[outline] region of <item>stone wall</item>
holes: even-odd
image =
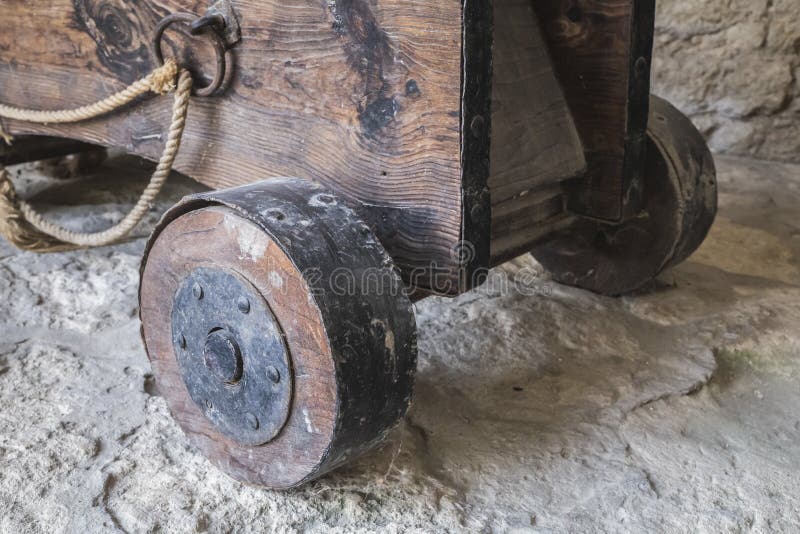
[[[657,0],[658,7],[653,68],[653,92],[666,98],[691,117],[708,138],[714,151],[767,159],[800,162],[800,12],[800,0]]]

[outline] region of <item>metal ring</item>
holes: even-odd
[[[197,96],[204,97],[210,96],[216,92],[222,85],[226,74],[226,45],[223,39],[215,30],[212,29],[205,33],[210,36],[215,49],[216,61],[216,70],[215,75],[210,84],[202,88],[198,88],[194,91]],[[167,28],[176,23],[184,23],[190,25],[201,17],[190,13],[175,13],[167,16],[159,22],[154,32],[152,46],[155,57],[159,65],[164,65],[164,58],[161,43],[163,35]]]

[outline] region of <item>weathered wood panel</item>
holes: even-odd
[[[340,194],[364,204],[362,215],[377,229],[382,240],[404,272],[435,263],[456,278],[460,266],[451,251],[463,234],[461,135],[462,103],[462,4],[457,0],[416,2],[349,0],[236,0],[243,38],[233,53],[235,71],[223,96],[192,101],[184,143],[175,168],[211,187],[221,188],[278,176],[296,176],[320,181]],[[166,14],[179,11],[202,13],[207,3],[189,0],[6,0],[0,20],[0,93],[5,104],[48,109],[93,102],[153,69],[148,40],[154,26]],[[113,117],[75,126],[34,126],[12,122],[4,126],[11,132],[60,135],[121,148],[154,160],[159,154],[171,103],[167,98],[150,100]],[[202,38],[194,38],[185,59],[194,66],[212,60],[212,51]],[[180,50],[187,39],[170,30],[169,39]],[[397,227],[383,223],[387,216],[398,222]]]
[[[532,247],[557,226],[560,227],[577,218],[568,213],[565,205],[566,199],[562,185],[557,183],[526,191],[515,199],[494,207],[491,247],[492,263],[496,265],[530,251]]]
[[[575,177],[585,170],[584,150],[550,59],[537,17],[529,0],[495,0],[494,5],[494,26],[491,171],[489,181],[492,198],[492,229],[491,254],[493,264],[526,251],[541,235],[536,225],[564,211],[561,189],[553,186],[566,179]]]
[[[562,90],[556,77],[536,15],[529,0],[495,0],[495,31],[493,68],[491,172],[489,182],[495,206],[529,189],[576,176],[585,169],[583,147]]]
[[[649,79],[655,4],[654,0],[545,0],[533,2],[542,23],[555,66],[586,150],[588,171],[571,189],[569,207],[574,212],[608,220],[619,220],[626,215],[626,203],[634,207],[640,195],[639,181],[642,171],[649,96]]]

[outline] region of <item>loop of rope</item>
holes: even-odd
[[[63,123],[78,122],[103,115],[126,105],[148,91],[160,94],[175,90],[175,97],[172,109],[172,119],[163,152],[149,183],[132,210],[118,223],[109,229],[94,233],[85,233],[72,231],[48,221],[28,203],[18,199],[7,171],[0,165],[0,233],[16,246],[23,249],[38,252],[62,251],[83,247],[103,246],[118,241],[130,233],[146,214],[169,176],[182,139],[192,87],[192,78],[188,71],[179,69],[174,61],[169,61],[145,78],[136,82],[122,91],[97,103],[72,110],[46,111],[26,110],[0,105],[0,116],[28,122],[47,123]]]

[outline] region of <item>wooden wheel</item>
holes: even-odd
[[[648,137],[644,176],[643,208],[639,215],[617,226],[583,218],[571,227],[554,235],[536,247],[531,253],[560,282],[608,295],[617,295],[633,291],[641,287],[665,269],[683,261],[702,243],[713,222],[717,207],[716,174],[712,156],[702,136],[687,118],[665,100],[652,95],[647,133]]]
[[[378,443],[405,413],[410,403],[416,360],[416,337],[413,309],[391,259],[366,225],[334,196],[310,182],[294,179],[278,179],[243,187],[189,197],[169,211],[149,243],[142,269],[140,304],[143,336],[160,391],[166,398],[172,413],[193,443],[219,467],[237,479],[273,488],[291,488],[320,476]]]

